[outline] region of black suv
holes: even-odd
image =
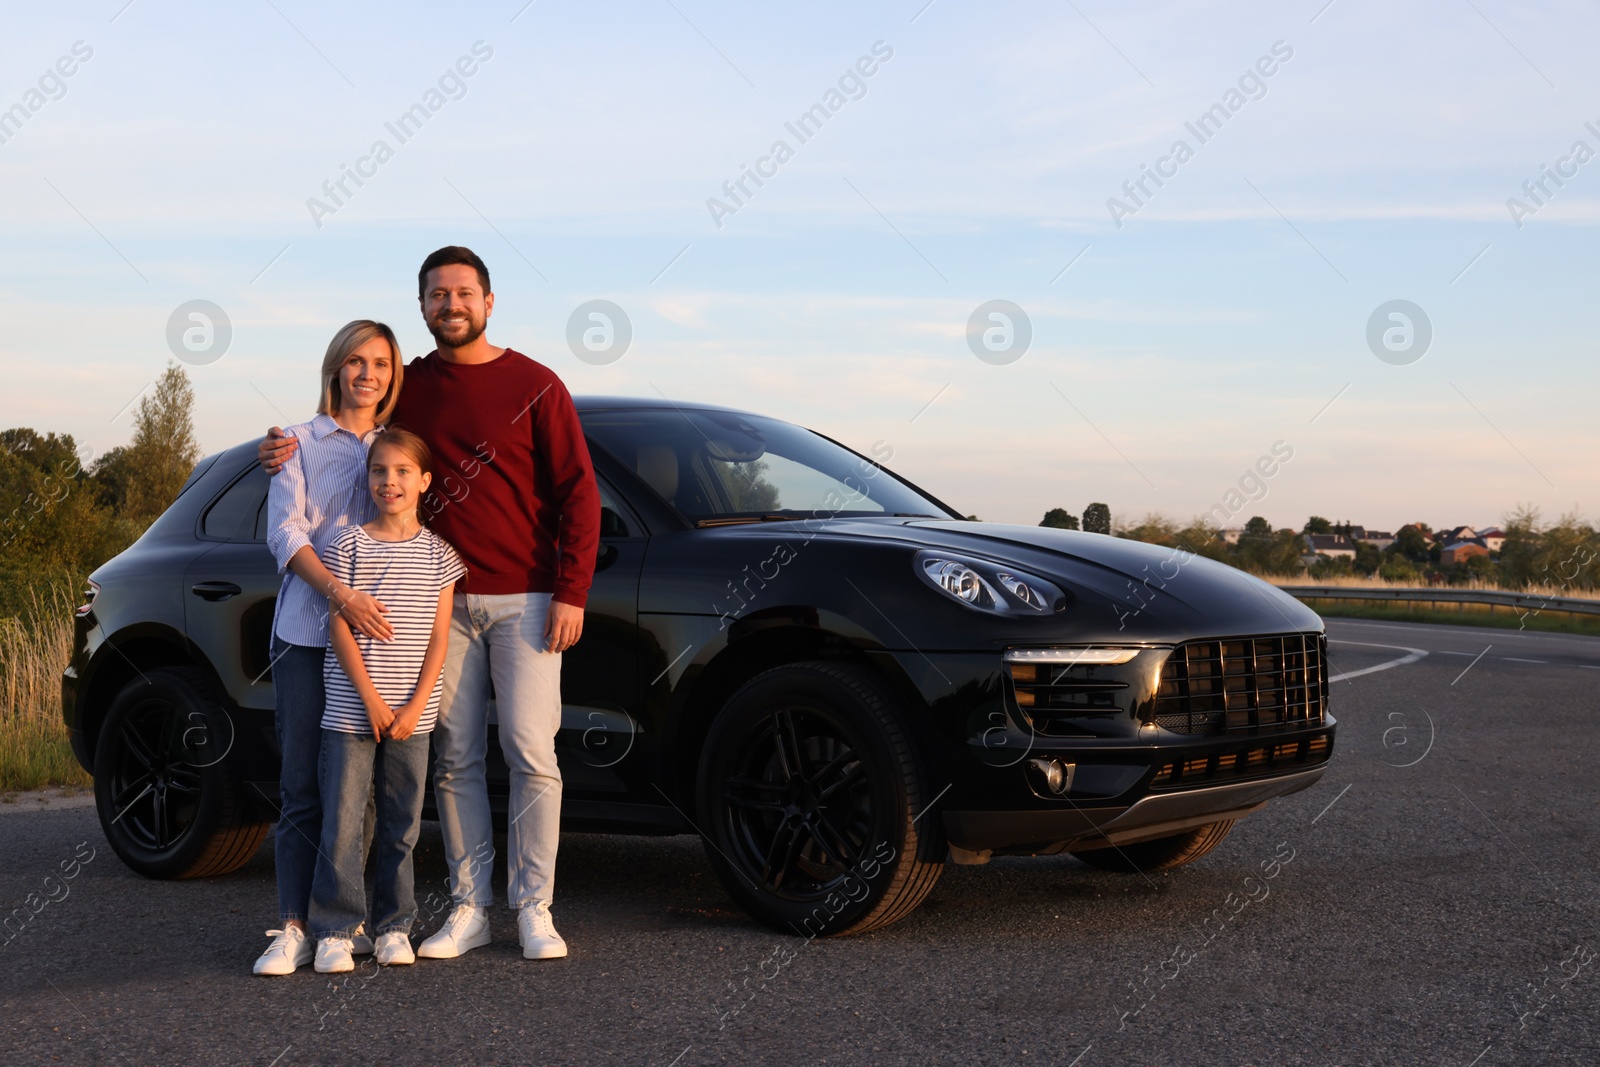
[[[788,932],[833,934],[871,929],[907,915],[931,890],[945,862],[983,863],[993,854],[1073,854],[1106,870],[1145,871],[1189,863],[1217,845],[1238,818],[1321,777],[1333,745],[1322,621],[1308,608],[1256,578],[1187,553],[1095,534],[973,522],[881,466],[887,446],[862,455],[790,423],[722,408],[627,398],[578,399],[603,498],[603,536],[582,641],[564,656],[561,758],[565,829],[639,834],[700,833],[725,888],[756,917]],[[249,860],[275,819],[278,775],[268,638],[279,577],[263,539],[267,481],[252,440],[201,461],[178,498],[134,546],[93,573],[63,684],[63,711],[77,757],[93,775],[99,816],[112,848],[134,870],[161,879],[226,873]],[[503,815],[507,771],[491,745],[491,794]]]

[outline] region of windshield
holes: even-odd
[[[665,500],[697,525],[846,515],[912,515],[948,518],[951,513],[874,463],[810,431],[781,421],[726,412],[686,409],[636,409],[585,413],[582,423],[589,438],[632,469]]]

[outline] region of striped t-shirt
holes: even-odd
[[[370,594],[386,606],[386,621],[393,627],[393,638],[386,642],[361,634],[354,635],[364,666],[381,698],[396,709],[415,693],[432,632],[441,591],[464,575],[465,568],[453,547],[426,527],[409,540],[394,542],[376,540],[361,525],[351,524],[338,533],[320,558],[331,573],[347,586]],[[325,706],[322,728],[341,732],[370,734],[372,728],[362,699],[340,665],[330,643],[324,662]],[[432,731],[436,720],[442,686],[442,671],[415,730],[418,735]]]

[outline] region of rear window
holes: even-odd
[[[182,497],[217,461],[222,453],[216,453],[210,456],[202,458],[196,465],[179,491],[178,498]]]
[[[269,486],[269,476],[261,466],[255,465],[228,487],[208,508],[202,520],[202,534],[208,538],[233,541],[264,540],[264,532],[259,532],[258,517],[263,507]]]

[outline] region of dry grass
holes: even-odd
[[[21,617],[0,617],[0,792],[35,789],[50,785],[87,786],[92,782],[73,756],[61,715],[60,678],[72,652],[74,600],[58,587],[45,596],[33,594],[29,610]]]
[[[1475,590],[1499,592],[1514,592],[1538,596],[1586,598],[1583,592],[1569,586],[1547,585],[1531,585],[1523,589],[1509,590],[1492,582],[1474,581],[1457,585],[1424,586],[1413,582],[1391,583],[1374,576],[1351,576],[1315,578],[1305,574],[1291,576],[1262,574],[1257,576],[1274,585],[1343,587],[1367,589],[1412,589],[1423,590],[1434,588],[1444,591],[1455,590]]]
[[[1429,590],[1452,591],[1473,590],[1508,592],[1496,584],[1480,581],[1461,585],[1430,587],[1406,583],[1388,583],[1378,578],[1354,576],[1318,579],[1305,576],[1259,575],[1275,585],[1297,585],[1360,589],[1414,590],[1416,599],[1397,601],[1345,600],[1327,598],[1307,599],[1301,601],[1323,616],[1356,618],[1600,635],[1600,617],[1538,608],[1523,609],[1489,604],[1453,603],[1428,600]],[[1536,585],[1516,592],[1545,597],[1569,597],[1589,599],[1567,586]]]

